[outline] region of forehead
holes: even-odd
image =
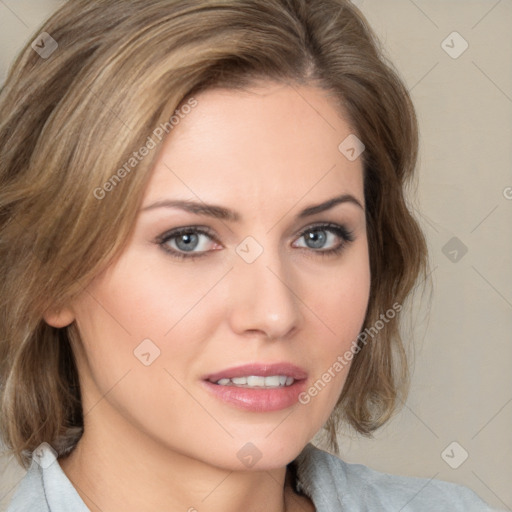
[[[196,96],[197,106],[182,117],[164,142],[146,192],[145,203],[166,198],[199,199],[209,202],[242,204],[254,200],[261,206],[269,206],[278,199],[287,198],[290,203],[296,203],[303,196],[305,203],[343,193],[351,193],[364,203],[361,158],[350,161],[340,152],[339,145],[353,130],[333,99],[323,90],[307,86],[266,83],[244,90],[211,89]]]

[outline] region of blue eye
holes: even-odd
[[[322,256],[337,255],[345,248],[345,246],[355,240],[353,233],[343,226],[335,224],[330,223],[311,226],[304,230],[300,235],[301,239],[305,237],[307,248],[313,249],[314,253]],[[321,250],[314,250],[322,248],[329,239],[335,239],[336,237],[342,240],[333,247]],[[327,236],[326,233],[331,234],[331,237]]]
[[[195,226],[178,228],[165,233],[156,239],[156,243],[165,251],[174,257],[179,258],[193,259],[206,256],[212,250],[207,250],[208,242],[201,242],[201,238],[219,243],[213,234],[209,229]],[[343,226],[331,223],[310,226],[299,234],[299,239],[304,238],[306,245],[299,248],[310,249],[314,256],[318,254],[322,256],[335,255],[341,253],[345,246],[355,239],[352,232]],[[335,246],[327,249],[323,248],[327,241],[331,246],[334,240]],[[336,243],[336,238],[340,238],[341,242]]]
[[[157,239],[157,243],[162,247],[162,249],[174,256],[180,258],[187,258],[191,259],[204,256],[209,250],[203,250],[196,252],[192,252],[199,246],[201,246],[200,241],[201,236],[209,238],[210,240],[215,239],[208,229],[193,227],[187,227],[185,228],[179,228],[163,234]],[[172,248],[173,244],[176,248]]]

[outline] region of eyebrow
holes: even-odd
[[[218,219],[234,222],[239,222],[243,219],[239,213],[227,208],[217,205],[187,200],[160,200],[145,207],[141,211],[147,211],[159,208],[178,208],[193,214],[208,216]],[[297,218],[299,219],[329,210],[339,204],[347,203],[356,205],[364,211],[364,208],[358,199],[350,194],[344,194],[339,196],[332,198],[320,204],[308,206],[297,214]]]

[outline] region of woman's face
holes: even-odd
[[[293,459],[326,422],[342,390],[351,363],[338,363],[361,329],[369,297],[370,279],[361,158],[346,158],[348,141],[338,147],[353,131],[321,89],[264,82],[246,91],[210,90],[196,96],[197,106],[179,121],[165,141],[149,182],[131,239],[121,256],[92,282],[86,291],[59,316],[47,316],[48,324],[76,320],[85,351],[78,358],[86,430],[101,432],[110,442],[138,449],[157,446],[160,454],[177,453],[227,469],[265,469],[281,467]],[[282,388],[272,387],[286,379],[220,380],[238,375],[289,377]],[[199,203],[191,210],[170,205],[172,200]],[[253,364],[233,375],[230,369]],[[343,200],[329,204],[332,199],[342,196]]]

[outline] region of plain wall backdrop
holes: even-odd
[[[410,396],[399,414],[369,440],[348,434],[339,436],[343,460],[360,463],[388,473],[441,479],[467,485],[494,507],[512,511],[512,341],[512,0],[354,0],[369,20],[411,92],[419,117],[421,141],[417,200],[413,204],[428,239],[433,290],[430,312],[424,304],[415,315],[415,359]],[[9,66],[24,43],[36,37],[40,24],[63,0],[0,0],[0,82],[4,82]],[[12,460],[0,456],[0,511],[5,509],[24,471]]]

